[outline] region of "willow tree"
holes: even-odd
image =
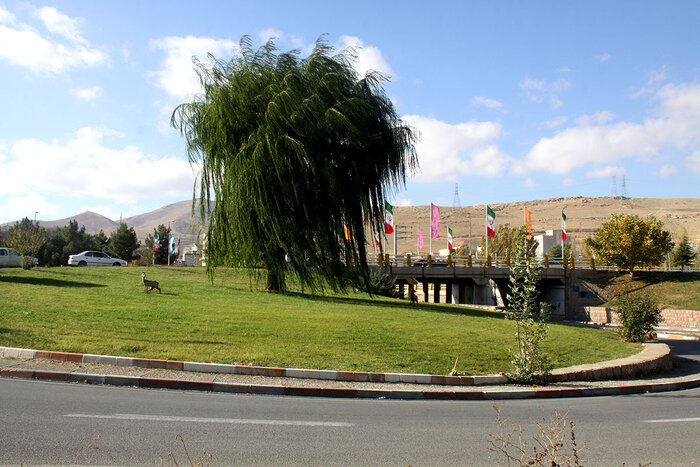
[[[384,76],[373,71],[359,77],[352,66],[357,54],[351,49],[337,52],[320,38],[308,57],[302,58],[297,50],[280,54],[272,40],[255,50],[248,36],[241,39],[239,52],[229,61],[221,61],[210,55],[207,63],[194,61],[204,91],[191,102],[182,104],[175,109],[170,123],[186,138],[188,156],[191,163],[201,168],[199,179],[200,214],[207,223],[207,253],[216,263],[248,267],[263,266],[267,271],[267,288],[271,291],[284,291],[286,274],[294,273],[301,283],[313,289],[327,285],[337,291],[346,286],[351,268],[368,282],[365,233],[383,227],[385,199],[390,190],[405,183],[405,177],[417,167],[413,131],[401,121],[383,90]]]

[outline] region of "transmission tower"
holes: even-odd
[[[617,191],[616,176],[613,175],[612,178],[611,197],[617,197]]]
[[[627,197],[628,195],[626,185],[625,175],[622,176],[621,187],[621,196],[623,197]]]
[[[455,183],[454,193],[453,204],[452,213],[454,213],[456,208],[461,206],[461,205],[458,188],[458,183]]]

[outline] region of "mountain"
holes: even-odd
[[[119,227],[119,223],[101,215],[93,212],[88,211],[73,216],[58,220],[48,221],[39,220],[40,225],[46,229],[61,228],[69,224],[70,220],[75,220],[79,226],[85,226],[86,231],[93,234],[98,233],[101,229],[107,235]],[[0,225],[0,228],[6,229],[14,225],[14,221]]]

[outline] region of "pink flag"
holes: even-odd
[[[419,226],[418,229],[418,246],[419,250],[423,248],[423,235],[422,230]]]
[[[439,238],[439,208],[431,202],[431,238]]]

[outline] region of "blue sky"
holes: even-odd
[[[336,48],[357,47],[359,73],[372,68],[392,77],[384,87],[400,115],[422,134],[418,149],[421,170],[392,195],[395,204],[452,204],[456,182],[462,206],[568,196],[610,196],[614,174],[619,194],[623,175],[629,197],[699,197],[700,173],[700,1],[489,2],[289,1],[167,2],[163,1],[35,2],[0,0],[0,223],[28,216],[50,221],[90,209],[113,219],[137,214],[192,197],[196,170],[188,164],[182,137],[168,126],[172,110],[199,90],[190,59],[210,52],[221,58],[231,58],[242,34],[250,35],[258,45],[273,36],[282,50],[298,48],[307,53],[322,33]]]

